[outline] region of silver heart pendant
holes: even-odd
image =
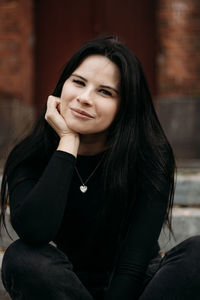
[[[88,189],[87,186],[83,185],[80,186],[80,191],[83,193],[85,193],[87,190]]]

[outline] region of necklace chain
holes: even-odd
[[[75,170],[81,182],[80,190],[83,194],[84,193],[87,191],[88,187],[86,185],[87,183],[94,174],[100,165],[103,160],[104,156],[105,155],[103,155],[94,169],[91,173],[84,182],[83,180],[76,166],[75,165]]]

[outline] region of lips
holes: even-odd
[[[90,118],[94,118],[95,117],[86,112],[82,110],[75,108],[71,108],[72,111],[80,115]]]

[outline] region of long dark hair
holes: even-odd
[[[173,153],[156,115],[149,90],[141,64],[135,55],[123,44],[115,37],[110,36],[92,40],[84,44],[73,56],[68,62],[64,69],[53,93],[54,96],[60,97],[63,85],[66,80],[88,55],[98,54],[105,56],[117,65],[120,71],[121,76],[120,91],[121,104],[119,110],[115,119],[109,130],[108,138],[110,142],[110,148],[107,154],[104,167],[105,177],[105,187],[110,194],[116,199],[125,203],[126,211],[130,211],[133,206],[133,201],[128,202],[127,195],[133,180],[135,180],[135,184],[140,188],[144,181],[149,194],[156,192],[168,201],[168,207],[166,212],[165,221],[171,230],[171,212],[173,203],[175,163]],[[5,212],[8,201],[7,182],[10,175],[12,175],[16,167],[23,163],[37,161],[42,162],[43,167],[47,164],[52,154],[55,150],[59,142],[58,136],[45,120],[44,116],[46,109],[46,104],[39,120],[37,122],[31,133],[13,149],[8,158],[6,163],[2,180],[1,195],[1,221],[5,226]]]

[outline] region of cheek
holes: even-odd
[[[68,118],[69,110],[69,103],[70,101],[68,99],[64,98],[62,100],[61,98],[60,109],[60,113],[65,119]]]
[[[63,99],[61,99],[60,107],[60,111],[61,115],[66,112],[67,108],[67,101]]]
[[[69,83],[67,84],[63,87],[63,89],[61,93],[61,109],[66,110],[67,108],[70,103],[71,102],[77,97],[77,93],[75,89],[74,91],[74,89]]]
[[[110,125],[114,120],[116,116],[118,110],[118,106],[114,105],[110,107],[107,107],[107,108],[102,115],[102,119],[104,119],[104,122],[109,124],[107,125]]]
[[[60,110],[61,114],[67,110],[70,100],[70,93],[66,93],[65,89],[64,91],[62,91],[61,95],[61,99]]]

